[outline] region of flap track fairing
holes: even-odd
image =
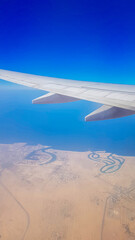
[[[135,111],[130,110],[117,107],[113,106],[114,107],[110,106],[104,105],[102,106],[98,109],[91,113],[85,117],[85,121],[93,121],[104,120],[118,118],[131,115],[135,114]]]
[[[49,93],[47,94],[46,94],[33,100],[32,103],[35,104],[49,104],[60,103],[73,102],[81,99],[76,98],[63,95],[55,93]]]

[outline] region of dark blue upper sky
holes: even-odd
[[[0,0],[0,68],[42,75],[81,80],[120,83],[135,84],[135,5],[134,1],[126,0],[71,0],[48,0],[42,1],[38,0]],[[135,154],[134,145],[135,139],[134,120],[134,116],[121,119],[90,123],[83,122],[83,117],[100,105],[82,101],[75,103],[55,105],[36,106],[31,105],[31,100],[36,97],[40,96],[43,92],[34,90],[29,90],[10,84],[6,84],[1,81],[0,84],[0,132],[0,142],[8,142],[25,141],[29,143],[42,143],[65,149],[84,150],[90,149],[111,151],[122,154]]]
[[[1,68],[33,73],[76,79],[108,82],[135,83],[135,2],[130,0],[68,0],[47,0],[43,1],[39,0],[0,0],[0,64]]]

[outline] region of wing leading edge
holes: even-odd
[[[96,102],[103,104],[103,106],[97,110],[87,116],[86,116],[85,120],[88,121],[102,120],[121,117],[130,115],[135,114],[135,85],[111,84],[91,82],[70,80],[64,79],[47,77],[29,74],[26,74],[12,71],[0,70],[0,79],[27,86],[43,90],[50,92],[50,93],[33,100],[34,105],[35,104],[58,103],[77,101],[77,100],[84,100]]]

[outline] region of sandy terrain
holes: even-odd
[[[29,146],[23,143],[0,145],[0,239],[5,240],[109,240],[131,240],[135,239],[135,157],[116,156],[116,155],[104,152],[69,152],[52,149],[46,146]]]

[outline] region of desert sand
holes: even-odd
[[[103,152],[76,152],[56,150],[48,146],[36,145],[38,146],[30,146],[24,143],[18,143],[14,144],[0,144],[0,239],[5,240],[109,240],[131,240],[135,239],[135,157],[118,156],[114,154]]]

